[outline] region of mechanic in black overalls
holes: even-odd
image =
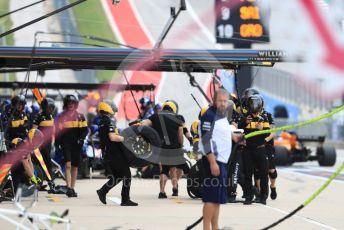
[[[178,196],[178,174],[176,169],[184,169],[185,165],[185,161],[184,154],[182,149],[184,132],[183,129],[184,120],[181,116],[177,114],[177,104],[170,100],[164,102],[161,112],[154,114],[140,124],[150,126],[156,130],[159,135],[162,142],[162,151],[160,155],[161,160],[160,183],[160,192],[158,196],[159,199],[163,199],[167,198],[165,187],[171,170],[171,179],[173,187],[173,192],[172,196]]]
[[[277,175],[278,177],[277,170],[275,164],[275,156],[274,139],[275,135],[276,134],[272,133],[267,137],[265,138],[267,154],[269,159],[269,173],[268,173],[270,181],[270,196],[272,200],[275,200],[277,197],[276,185],[276,181]],[[275,123],[274,122],[273,115],[265,110],[262,112],[262,116],[267,118],[268,121],[270,126],[269,129],[274,128]],[[256,184],[259,185],[259,189],[260,189],[260,185],[259,181],[256,181]],[[268,129],[265,126],[264,129]]]
[[[243,152],[243,166],[245,178],[244,187],[244,194],[246,195],[245,199],[244,204],[251,204],[253,199],[253,189],[252,178],[255,168],[257,168],[259,173],[259,177],[261,190],[260,191],[259,202],[266,205],[266,200],[268,196],[268,158],[266,149],[265,144],[266,143],[265,138],[269,135],[259,135],[254,137],[253,137],[246,140],[246,145]],[[244,128],[245,135],[255,131],[262,130],[269,127],[269,122],[267,117],[260,116],[263,110],[264,103],[263,98],[259,95],[253,95],[247,99],[247,103],[248,113],[243,120],[239,124],[239,128]]]
[[[41,109],[42,111],[38,114],[36,116],[33,120],[33,124],[32,128],[38,129],[43,133],[44,137],[44,142],[40,149],[43,159],[47,167],[49,174],[52,175],[52,168],[51,155],[52,145],[54,138],[55,132],[55,128],[53,114],[55,114],[56,108],[55,103],[53,99],[47,97],[42,100],[41,105]],[[48,181],[47,177],[46,179],[50,188],[50,189],[54,189],[54,186],[52,182]]]
[[[185,164],[182,164],[177,167],[172,167],[170,170],[170,174],[172,177],[176,177],[176,179],[172,180],[172,186],[173,188],[177,187],[177,189],[172,189],[172,196],[178,196],[178,182],[180,178],[184,175],[189,173],[190,169],[187,163],[183,163]],[[190,146],[194,147],[193,142],[193,137],[191,133],[188,128],[187,128],[185,119],[183,115],[179,113],[179,108],[178,103],[174,100],[168,100],[165,102],[172,102],[176,107],[176,113],[178,117],[182,122],[183,132],[184,137],[189,141]],[[206,107],[205,111],[202,112],[204,112],[206,111],[208,107]]]
[[[6,119],[5,123],[7,124],[8,128],[6,134],[6,139],[10,150],[13,146],[12,140],[15,140],[15,142],[19,142],[18,140],[22,141],[26,139],[29,131],[29,121],[27,116],[24,110],[26,104],[26,100],[24,95],[17,95],[12,98],[11,103],[11,109],[7,110]],[[21,156],[21,163],[14,166],[11,170],[13,178],[13,182],[15,191],[16,191],[19,184],[25,181],[25,176],[24,171],[30,179],[33,184],[38,184],[40,181],[40,179],[35,177],[34,172],[33,165],[31,159],[30,152]],[[24,154],[22,153],[14,152],[10,154]]]
[[[106,165],[111,172],[109,176],[109,181],[102,186],[97,192],[99,198],[102,203],[106,205],[106,194],[115,186],[122,181],[123,185],[122,186],[121,198],[122,196],[121,206],[137,206],[138,204],[130,200],[131,174],[129,164],[122,151],[122,143],[124,140],[123,136],[119,135],[118,130],[116,126],[116,121],[114,116],[117,111],[117,108],[112,101],[106,100],[99,103],[98,108],[98,112],[100,116],[99,125],[99,134],[100,142]]]
[[[63,102],[63,112],[58,115],[56,121],[55,145],[59,149],[61,146],[64,157],[65,165],[65,172],[67,187],[67,191],[66,195],[69,197],[77,197],[77,194],[74,189],[75,187],[78,172],[78,168],[80,164],[83,144],[84,140],[88,133],[87,120],[86,122],[85,116],[77,111],[78,106],[79,102],[75,95],[66,95]]]

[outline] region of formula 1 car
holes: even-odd
[[[281,136],[274,141],[275,153],[275,161],[276,165],[281,166],[285,166],[290,165],[296,162],[318,161],[320,166],[333,166],[336,161],[336,151],[334,147],[330,146],[324,146],[325,136],[315,136],[299,137],[296,133],[285,131],[281,133]],[[305,142],[317,142],[318,144],[316,149],[315,154],[312,154],[312,150],[305,146]]]

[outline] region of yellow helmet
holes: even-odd
[[[165,102],[164,102],[162,106],[162,110],[166,110],[167,109],[172,110],[173,113],[177,113],[177,110],[178,106],[175,102],[171,101],[167,101]]]
[[[203,107],[202,107],[199,113],[198,119],[199,117],[199,119],[205,114],[209,107],[207,106]]]
[[[116,106],[109,100],[104,100],[106,101],[103,101],[99,103],[97,108],[98,112],[102,111],[113,115],[118,111]]]
[[[196,134],[197,132],[198,134],[198,129],[200,121],[198,120],[197,120],[193,122],[191,126],[191,131]]]
[[[10,144],[11,148],[16,148],[22,141],[22,139],[20,138],[16,138],[12,139]]]

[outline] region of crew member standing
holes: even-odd
[[[255,169],[257,169],[258,174],[258,178],[260,181],[260,188],[259,202],[266,205],[266,200],[268,196],[268,158],[265,143],[266,145],[266,138],[270,135],[259,135],[254,137],[247,139],[245,148],[243,152],[243,166],[245,179],[244,186],[245,201],[244,204],[252,204],[253,196],[253,190],[252,177]],[[247,104],[248,112],[246,117],[239,124],[239,128],[244,128],[245,135],[252,132],[269,128],[269,122],[266,116],[262,116],[263,107],[264,105],[263,98],[259,95],[253,95],[248,98]]]
[[[64,156],[65,166],[65,172],[67,188],[67,193],[65,194],[69,197],[77,197],[77,193],[75,191],[75,186],[78,172],[78,168],[81,160],[81,156],[84,140],[88,133],[87,122],[84,115],[76,111],[78,107],[79,102],[75,95],[66,95],[63,102],[63,112],[58,115],[56,125],[57,125],[56,129],[57,131],[55,137],[55,144],[58,148],[61,147]]]
[[[54,121],[53,115],[56,109],[54,101],[52,98],[44,98],[41,103],[41,107],[42,111],[34,118],[33,123],[33,127],[31,128],[37,129],[37,128],[43,133],[44,137],[44,142],[40,149],[41,154],[42,152],[43,159],[47,167],[49,174],[52,175],[51,151],[52,144],[54,139],[55,130]],[[50,189],[54,189],[53,184],[49,181],[48,180],[48,184],[50,188]]]
[[[102,150],[105,156],[104,155],[105,162],[111,173],[109,181],[102,186],[97,192],[99,198],[102,203],[106,205],[106,194],[115,186],[121,181],[123,182],[121,195],[122,197],[121,206],[137,206],[138,204],[130,200],[130,196],[131,176],[130,168],[128,162],[122,152],[121,144],[124,140],[123,136],[119,135],[114,116],[117,111],[117,108],[112,101],[105,100],[105,101],[99,103],[98,108],[98,113],[100,114],[99,129],[99,136]]]
[[[227,164],[231,154],[232,146],[232,138],[238,139],[233,135],[232,135],[230,123],[228,118],[230,109],[229,104],[229,95],[227,91],[223,89],[220,89],[214,93],[214,105],[210,107],[200,119],[200,150],[203,155],[202,162],[204,170],[204,178],[202,188],[202,200],[204,204],[203,209],[203,230],[215,229],[219,229],[218,218],[219,218],[220,204],[224,204],[227,203],[227,186],[228,188]]]
[[[278,174],[277,175],[277,170],[275,164],[275,156],[274,139],[275,135],[276,134],[272,133],[267,137],[265,138],[267,154],[269,159],[269,173],[268,173],[270,181],[270,197],[273,201],[277,198],[276,181]],[[274,120],[272,114],[264,110],[263,112],[263,116],[266,116],[267,120],[269,121],[270,129],[274,128],[275,125]]]
[[[174,178],[176,178],[171,181],[172,183],[172,196],[178,196],[178,182],[183,175],[189,173],[189,167],[186,162],[183,164],[177,166],[179,167],[172,167],[170,170],[169,174]],[[182,121],[183,133],[183,134],[189,142],[190,146],[194,147],[193,146],[193,138],[191,132],[189,132],[188,128],[187,128],[184,116],[179,113],[179,107],[177,102],[173,100],[168,100],[165,102],[172,102],[176,107],[176,112],[175,112],[178,118],[178,119]]]

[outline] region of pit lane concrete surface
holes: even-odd
[[[61,214],[65,209],[70,209],[68,218],[72,220],[72,229],[143,229],[148,230],[157,229],[183,229],[194,222],[201,216],[202,202],[188,197],[186,190],[186,179],[182,179],[179,184],[179,190],[180,196],[176,198],[171,197],[171,185],[169,180],[167,188],[168,199],[162,200],[157,199],[158,193],[158,180],[132,179],[131,199],[139,203],[139,207],[122,207],[108,200],[108,205],[101,204],[95,192],[106,180],[102,179],[84,179],[77,182],[76,190],[79,194],[79,198],[68,198],[63,195],[50,195],[45,192],[39,192],[39,202],[31,211],[49,214],[54,211]],[[246,207],[241,203],[221,205],[220,220],[220,229],[260,229],[281,218],[304,202],[310,195],[324,183],[326,172],[332,172],[344,161],[344,150],[338,150],[338,158],[335,167],[319,167],[316,162],[304,163],[297,163],[290,167],[279,168],[278,187],[278,199],[273,201],[269,199],[267,205],[255,204]],[[344,189],[344,173],[342,172],[337,179],[332,182],[324,192],[305,208],[296,215],[279,225],[274,229],[344,229],[343,213],[344,209],[344,200],[342,196]],[[111,197],[120,197],[121,185],[114,188],[107,196]],[[1,229],[13,229],[15,228],[0,218]],[[0,208],[15,209],[14,205],[8,202],[0,203]],[[62,229],[63,225],[55,225],[55,229]],[[194,229],[202,229],[200,224]],[[239,198],[242,190],[238,188]],[[63,180],[57,182],[63,185]]]

